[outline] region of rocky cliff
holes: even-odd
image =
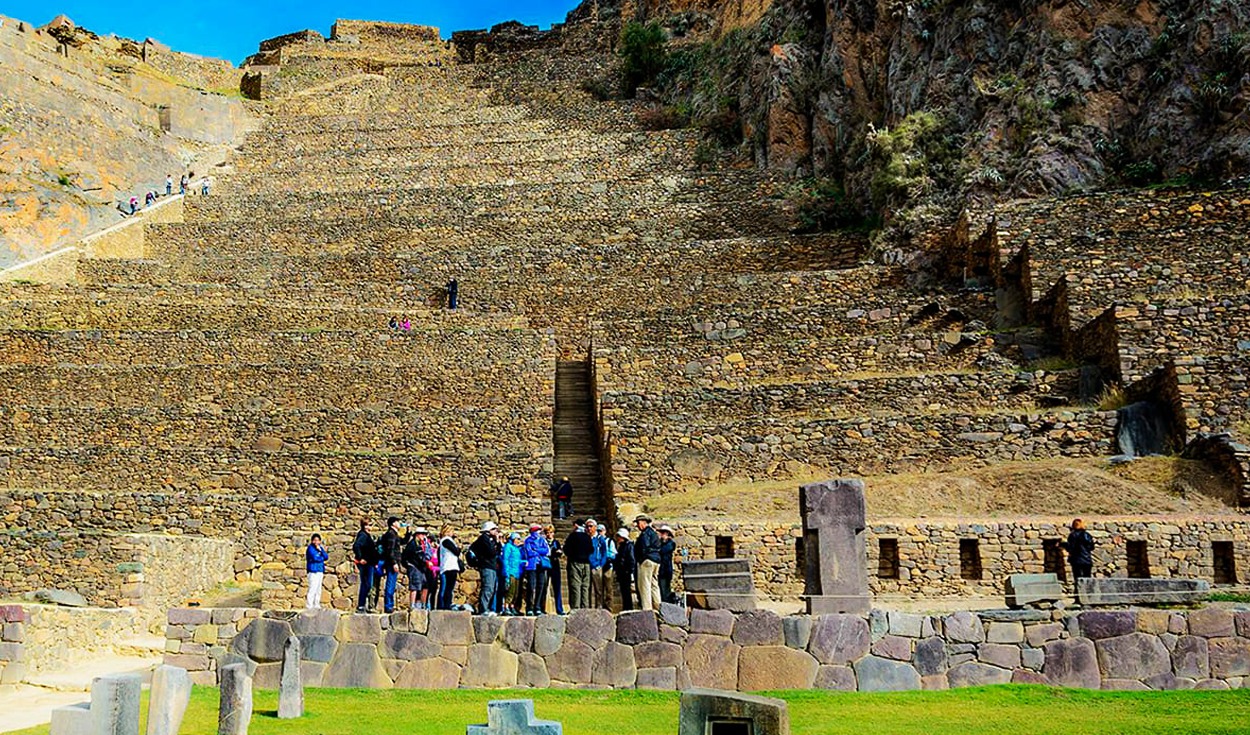
[[[744,14],[745,0],[627,1],[608,14],[602,1],[588,2],[570,16],[660,23],[668,34],[668,64],[653,84],[662,100],[717,128],[731,120],[758,164],[800,175],[826,177],[845,187],[856,207],[884,216],[896,236],[914,234],[973,199],[1014,197],[1183,180],[1218,181],[1246,172],[1250,157],[1250,4],[1218,0],[794,0],[756,3]]]
[[[155,188],[163,192],[166,173],[177,177],[190,169],[206,174],[255,124],[255,115],[238,95],[240,72],[227,62],[177,53],[151,40],[141,43],[114,37],[102,37],[74,26],[62,17],[43,28],[0,16],[0,182],[0,269],[45,253],[119,220],[116,203]]]

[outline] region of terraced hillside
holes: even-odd
[[[238,577],[266,582],[266,605],[289,606],[299,601],[299,545],[313,529],[328,534],[337,567],[326,583],[333,605],[349,606],[344,551],[358,518],[393,512],[427,525],[454,524],[464,536],[488,517],[511,526],[552,516],[547,489],[554,473],[575,475],[578,511],[598,514],[691,492],[789,483],[819,474],[939,473],[1011,463],[1028,468],[1115,454],[1118,413],[1090,403],[1118,375],[1107,369],[1091,378],[1086,356],[1058,326],[1062,310],[1042,292],[1019,325],[1004,329],[1001,293],[1031,276],[1039,285],[1072,268],[1059,249],[1034,243],[1023,272],[999,264],[999,249],[956,244],[948,253],[952,269],[976,269],[978,253],[993,260],[991,279],[917,288],[907,266],[863,265],[864,239],[856,234],[795,235],[784,182],[744,169],[704,169],[695,163],[696,131],[644,131],[632,103],[597,102],[579,88],[588,70],[609,63],[605,55],[535,51],[485,64],[453,64],[438,40],[414,41],[410,54],[372,46],[367,34],[354,45],[306,39],[284,45],[255,81],[271,108],[266,127],[250,135],[212,196],[187,199],[184,222],[146,225],[142,259],[81,259],[75,286],[5,285],[0,311],[0,522],[9,539],[1,587],[17,592],[25,583],[18,570],[51,542],[72,550],[85,533],[162,532],[223,537],[239,543]],[[791,532],[764,518],[740,518],[723,524],[756,559],[761,589],[790,595],[797,584]],[[720,527],[699,526],[700,505],[669,505],[692,554],[710,554]],[[1162,489],[1144,511],[1233,513],[1222,501],[1188,504]],[[972,518],[1029,515],[1009,497],[1005,504],[961,507]],[[458,281],[460,309],[446,309],[445,285]],[[1015,558],[1021,567],[1041,563],[1041,547]],[[966,581],[933,592],[977,591],[980,582]],[[878,518],[893,515],[888,496],[872,509]],[[1025,235],[1003,225],[1004,246]],[[391,316],[411,322],[411,330],[390,329]]]

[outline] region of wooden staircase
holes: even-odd
[[[603,474],[598,451],[595,418],[595,404],[588,365],[582,360],[557,361],[556,373],[555,408],[553,423],[554,465],[553,480],[558,481],[567,475],[573,486],[573,512],[571,517],[563,521],[557,520],[554,499],[551,504],[552,516],[560,540],[574,529],[573,519],[592,517],[602,522],[608,510],[603,498]],[[609,531],[615,533],[614,522],[609,522]]]

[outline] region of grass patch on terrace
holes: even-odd
[[[941,471],[874,475],[865,477],[867,507],[874,518],[946,518],[971,516],[979,519],[1031,517],[1066,517],[1072,515],[1236,514],[1236,510],[1216,498],[1233,496],[1227,481],[1200,462],[1173,457],[1149,457],[1116,467],[1099,458],[1070,458],[1006,463]],[[789,478],[757,482],[734,480],[655,497],[646,507],[656,517],[704,520],[763,519],[797,523],[797,487],[801,484],[838,475],[815,466],[792,468]]]
[[[1028,733],[1032,735],[1068,735],[1075,730],[1093,728],[1101,735],[1225,734],[1244,733],[1250,710],[1250,690],[1162,692],[1108,692],[1054,689],[1035,686],[1001,686],[934,692],[864,694],[806,691],[772,693],[788,701],[793,735],[1000,735],[1004,733]],[[486,703],[492,699],[533,698],[537,717],[560,720],[567,735],[626,733],[630,735],[671,735],[677,730],[678,692],[515,690],[348,690],[310,689],[306,691],[306,716],[296,720],[276,719],[277,693],[257,690],[249,732],[255,735],[366,733],[373,735],[462,735],[467,725],[486,721]],[[217,731],[217,689],[196,687],[181,730],[182,735],[209,735]],[[18,735],[45,735],[48,726],[21,731]]]

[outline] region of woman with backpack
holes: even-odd
[[[526,610],[526,615],[535,616],[542,614],[541,606],[544,602],[547,577],[550,567],[550,547],[543,533],[543,527],[536,523],[530,526],[530,533],[523,546],[523,555],[526,581],[528,586]]]

